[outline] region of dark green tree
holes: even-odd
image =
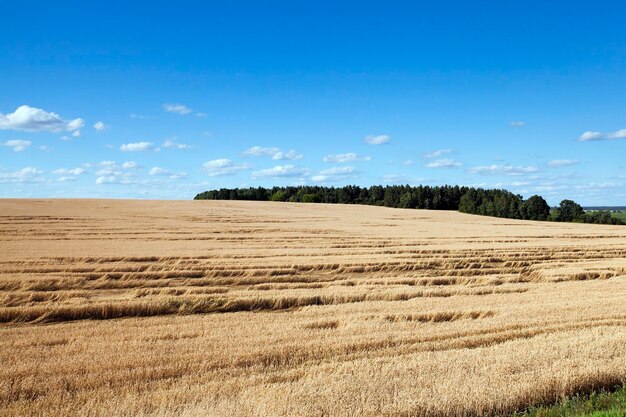
[[[304,203],[317,203],[321,202],[321,199],[319,195],[315,193],[310,193],[302,195],[300,201]]]
[[[571,200],[566,199],[561,201],[558,214],[556,218],[557,221],[566,222],[579,222],[584,221],[585,212],[581,206],[575,202]]]
[[[550,208],[546,201],[542,197],[537,195],[533,195],[523,203],[523,215],[524,219],[544,221],[547,220],[550,213]]]
[[[285,201],[287,200],[285,191],[279,190],[274,192],[273,192],[270,198],[271,201]]]

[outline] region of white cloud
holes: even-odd
[[[436,150],[425,154],[424,157],[424,158],[429,159],[431,159],[439,157],[443,155],[448,154],[452,152],[452,150],[448,149],[442,149],[440,150]]]
[[[148,174],[152,176],[157,175],[165,175],[169,173],[169,171],[164,169],[160,167],[154,167],[149,170]]]
[[[387,135],[369,135],[364,138],[364,142],[368,144],[375,145],[379,145],[389,143],[391,139],[391,137]]]
[[[354,167],[350,166],[343,166],[339,167],[335,167],[328,169],[320,171],[318,174],[311,177],[311,180],[315,182],[332,182],[345,180],[356,176],[356,171]]]
[[[412,178],[402,174],[386,174],[381,177],[381,180],[386,183],[405,184],[418,184],[427,181],[423,178]]]
[[[475,167],[468,169],[468,173],[474,174],[489,175],[497,175],[518,176],[538,172],[539,170],[538,168],[531,166],[524,166],[502,165],[491,165],[489,166],[481,166]]]
[[[48,152],[52,151],[52,148],[46,145],[40,145],[38,148],[39,150],[44,152]]]
[[[140,168],[140,165],[133,161],[127,161],[121,164],[114,161],[105,160],[95,164],[89,163],[82,164],[82,166],[87,168],[92,167],[100,167],[94,174],[99,177],[102,177],[98,183],[98,184],[113,183],[123,183],[125,184],[134,183],[133,179],[136,175],[134,171]]]
[[[196,117],[205,118],[209,115],[208,114],[203,112],[196,112],[195,115]]]
[[[135,171],[122,171],[115,161],[103,161],[96,165],[103,167],[103,168],[95,173],[97,177],[96,184],[135,184],[137,183]]]
[[[183,172],[171,172],[168,176],[169,179],[178,179],[187,178],[187,173]]]
[[[523,121],[511,121],[510,124],[511,127],[523,127],[527,124]]]
[[[163,109],[167,112],[173,113],[181,115],[186,115],[192,112],[192,109],[182,104],[178,103],[173,104],[165,103],[167,104],[163,104]]]
[[[95,183],[99,185],[106,184],[130,184],[133,182],[132,181],[128,179],[118,175],[109,175],[107,176],[100,176],[96,179]]]
[[[270,156],[274,160],[295,160],[302,159],[303,155],[294,150],[289,150],[285,152],[281,151],[281,149],[277,147],[268,147],[254,146],[247,149],[241,154],[244,156]]]
[[[626,139],[626,129],[621,129],[614,132],[610,132],[606,133],[594,131],[587,131],[582,134],[579,139],[581,141],[592,141],[609,140]]]
[[[269,147],[253,146],[253,147],[246,149],[242,154],[245,156],[272,156],[278,152],[280,152],[280,149],[276,147]]]
[[[52,171],[53,174],[60,175],[72,175],[72,176],[84,174],[88,173],[87,169],[81,168],[75,168],[73,169],[59,169]]]
[[[595,191],[603,189],[620,188],[622,188],[624,184],[620,183],[604,182],[606,183],[596,183],[582,184],[574,186],[573,188],[579,190],[584,190]]]
[[[299,168],[292,165],[279,165],[272,168],[255,171],[251,175],[253,179],[264,177],[300,177],[304,176],[308,174],[308,170]]]
[[[550,182],[546,183],[544,183],[531,187],[534,191],[539,193],[542,192],[552,192],[561,190],[565,190],[570,188],[570,186],[566,185],[560,185]]]
[[[31,141],[25,140],[7,140],[9,141],[2,142],[1,145],[4,146],[12,148],[12,150],[16,152],[20,152],[25,150],[31,146]]]
[[[348,163],[358,161],[367,161],[371,160],[371,156],[360,156],[355,153],[344,153],[342,154],[334,154],[325,156],[323,159],[324,162],[343,163]]]
[[[170,148],[182,150],[191,148],[191,145],[180,143],[178,143],[168,139],[161,146],[164,148]]]
[[[122,165],[123,168],[126,169],[136,169],[140,167],[141,166],[134,161],[125,161]]]
[[[560,160],[552,160],[547,163],[551,167],[557,167],[570,166],[578,164],[579,162],[578,160],[562,159]]]
[[[11,172],[0,172],[0,183],[5,184],[27,183],[42,182],[43,178],[41,177],[42,171],[39,170],[33,167],[26,167],[19,170]]]
[[[532,183],[528,181],[513,181],[511,182],[500,182],[493,184],[493,187],[497,188],[510,187],[524,187],[528,186],[533,184]]]
[[[99,170],[94,173],[98,176],[100,176],[121,175],[122,173],[123,172],[118,171],[116,167],[108,167]]]
[[[439,159],[426,164],[427,169],[428,168],[454,168],[462,166],[462,163],[459,162],[451,159]]]
[[[37,108],[31,107],[27,105],[22,105],[16,109],[13,113],[5,114],[0,114],[0,130],[46,131],[51,131],[55,132],[64,131],[76,131],[84,126],[84,121],[80,118],[67,122],[62,119],[58,114]]]
[[[303,158],[303,155],[294,150],[289,150],[285,152],[280,151],[274,154],[272,157],[273,160],[298,160]]]
[[[102,131],[106,129],[107,129],[108,125],[107,127],[102,121],[97,121],[93,126],[93,128],[97,131]]]
[[[78,118],[71,121],[67,123],[67,130],[73,132],[77,131],[83,127],[85,123],[83,119]]]
[[[148,173],[151,176],[166,176],[170,179],[177,179],[184,178],[188,175],[187,174],[183,172],[173,172],[170,170],[155,166],[155,167],[151,168]]]
[[[227,159],[217,159],[206,162],[202,165],[202,171],[206,172],[210,176],[220,176],[235,175],[242,171],[248,170],[252,168],[250,164],[240,164],[236,163],[231,160]]]
[[[144,120],[153,119],[157,118],[155,116],[145,115],[133,113],[132,112],[129,116],[130,118],[135,119]]]
[[[602,140],[604,135],[600,132],[590,131],[586,131],[580,136],[579,140],[581,141]]]
[[[149,142],[141,141],[143,142],[140,142],[124,144],[120,146],[120,150],[124,152],[132,152],[151,151],[155,150],[154,145],[153,143]]]
[[[76,179],[75,177],[69,176],[62,176],[64,177],[59,177],[57,181],[62,182],[68,182],[75,181]]]

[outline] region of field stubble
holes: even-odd
[[[1,415],[320,415],[351,415],[438,416],[504,414],[580,392],[624,383],[626,377],[626,227],[528,222],[437,212],[370,207],[210,201],[168,202],[85,200],[0,200],[0,399]]]

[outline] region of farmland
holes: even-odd
[[[367,206],[230,201],[41,200],[0,200],[0,391],[0,415],[164,415],[185,416],[350,415],[437,416],[507,414],[578,393],[624,384],[626,375],[626,228],[618,226],[536,222],[475,216],[455,212],[395,209]]]

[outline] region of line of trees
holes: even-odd
[[[586,214],[580,205],[570,200],[563,200],[558,208],[552,210],[541,196],[535,195],[525,200],[519,195],[500,189],[488,189],[453,186],[416,186],[400,185],[364,187],[350,185],[342,187],[303,186],[241,188],[212,190],[197,194],[195,200],[240,200],[343,204],[358,204],[382,206],[398,208],[411,208],[441,210],[457,210],[465,213],[507,218],[545,221],[580,222],[604,224],[623,224],[620,220],[613,217],[609,211],[596,211]]]
[[[626,224],[618,218],[613,217],[610,210],[597,210],[586,212],[584,210],[580,205],[573,201],[566,199],[561,202],[558,208],[554,209],[551,213],[551,219],[555,221],[570,222],[580,222],[598,224]]]

